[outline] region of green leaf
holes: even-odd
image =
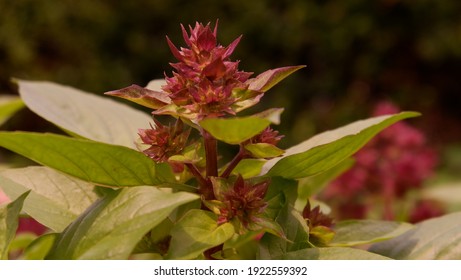
[[[94,185],[63,174],[46,167],[35,166],[16,169],[8,169],[0,172],[0,186],[11,199],[15,199],[25,192],[31,189],[31,192],[24,203],[23,211],[45,226],[55,231],[60,232],[74,220],[99,197],[94,191]]]
[[[239,144],[261,133],[264,129],[270,125],[270,120],[252,116],[248,116],[250,117],[233,118],[222,119],[222,118],[205,119],[200,122],[201,126],[214,137],[219,140],[229,144]]]
[[[355,122],[335,130],[325,132],[317,135],[304,142],[286,150],[285,155],[280,158],[276,158],[268,161],[263,168],[261,175],[267,174],[269,176],[280,176],[285,178],[298,179],[314,175],[327,170],[338,164],[352,155],[368,142],[374,136],[385,128],[402,119],[418,116],[420,114],[413,112],[404,112],[399,114],[376,117],[365,120]]]
[[[45,234],[40,236],[31,243],[28,246],[25,250],[24,250],[22,259],[29,260],[44,260],[47,254],[48,254],[52,247],[58,235],[58,233],[48,233],[50,234]]]
[[[0,125],[1,125],[13,115],[18,111],[24,107],[24,105],[23,101],[19,98],[12,98],[0,97]]]
[[[336,224],[334,230],[336,233],[333,239],[329,244],[329,246],[353,246],[378,242],[390,239],[398,236],[413,228],[413,225],[406,223],[390,221],[368,220],[348,220],[346,221],[342,221]]]
[[[298,194],[298,199],[305,202],[314,195],[318,193],[332,181],[340,175],[351,167],[352,167],[355,162],[354,158],[348,158],[341,162],[337,165],[326,171],[312,176],[311,177],[303,178],[299,180]]]
[[[376,254],[368,252],[363,250],[351,248],[312,248],[304,249],[292,252],[283,255],[278,259],[287,260],[390,260],[389,258]]]
[[[37,236],[35,233],[29,232],[20,232],[16,234],[16,235],[9,245],[9,252],[11,253],[15,253],[23,251],[26,247],[30,245],[36,238],[37,240]]]
[[[92,183],[107,186],[116,186],[121,187],[126,186],[155,185],[169,180],[169,178],[162,178],[166,172],[156,172],[158,167],[165,168],[165,166],[155,164],[153,161],[141,153],[125,147],[112,145],[88,140],[71,138],[52,134],[31,133],[23,132],[0,132],[0,146],[29,158],[39,163]]]
[[[284,179],[276,176],[272,180],[265,198],[268,203],[266,211],[267,215],[272,216],[285,232],[285,238],[269,234],[265,234],[261,240],[258,250],[259,259],[277,259],[289,252],[296,251],[311,247],[309,240],[309,230],[306,222],[300,214],[293,206],[297,196],[296,191],[297,183],[296,181]]]
[[[263,165],[264,165],[265,161],[258,159],[243,159],[243,160],[239,162],[232,172],[233,175],[237,175],[239,174],[245,179],[257,176],[260,172]]]
[[[8,257],[8,251],[10,243],[14,239],[18,225],[19,215],[23,205],[24,201],[29,193],[24,193],[15,200],[7,204],[0,205],[0,260],[6,260]]]
[[[173,228],[171,233],[172,237],[170,245],[170,249],[168,255],[168,259],[193,259],[200,255],[207,249],[214,247],[223,243],[229,239],[234,235],[234,228],[230,223],[226,223],[219,225],[217,223],[217,216],[212,212],[194,209],[185,214]]]
[[[272,158],[277,157],[283,154],[284,152],[285,151],[271,144],[265,143],[257,143],[255,144],[248,144],[244,146],[245,149],[249,152],[250,152],[253,157],[258,158]]]
[[[109,98],[92,94],[70,87],[57,84],[50,82],[34,81],[16,80],[19,87],[19,92],[26,105],[34,112],[45,119],[68,131],[83,137],[97,141],[135,148],[135,142],[138,137],[137,133],[139,128],[149,127],[149,123],[152,119],[150,115],[134,109],[124,104],[115,101]]]
[[[290,66],[273,69],[268,70],[260,74],[256,78],[248,80],[249,87],[247,87],[251,90],[265,92],[290,75],[296,71],[300,69],[306,67],[303,65],[298,66]]]
[[[125,188],[114,191],[95,203],[84,213],[59,235],[47,259],[126,259],[144,235],[161,222],[178,206],[197,199],[198,196],[184,192],[172,193],[165,192],[153,187],[142,187]]]
[[[371,247],[369,251],[383,255],[395,259],[425,260],[430,259],[444,259],[457,260],[461,259],[461,212],[457,212],[440,217],[427,220],[417,224],[414,228],[395,238],[381,243],[375,244]]]

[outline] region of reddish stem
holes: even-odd
[[[216,139],[207,132],[203,130],[202,133],[204,140],[206,159],[206,177],[217,177],[218,175],[217,160],[217,143]]]
[[[185,164],[194,177],[196,178],[198,182],[201,187],[205,187],[208,185],[206,180],[202,175],[195,165],[191,163],[185,163]]]
[[[238,164],[242,159],[246,158],[246,153],[243,147],[241,145],[238,153],[232,160],[221,175],[220,177],[227,178],[228,178],[231,173]]]

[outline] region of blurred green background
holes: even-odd
[[[281,145],[285,147],[295,144],[321,131],[334,128],[360,118],[368,117],[374,103],[383,99],[393,101],[403,110],[421,111],[425,116],[410,121],[426,133],[432,146],[441,148],[458,144],[461,138],[461,76],[461,0],[428,0],[410,1],[388,0],[340,0],[329,1],[295,0],[276,1],[248,0],[193,1],[187,0],[137,0],[131,1],[87,0],[0,0],[0,94],[14,94],[16,90],[10,81],[11,77],[35,80],[48,80],[69,85],[98,94],[133,84],[145,85],[149,80],[161,77],[172,70],[168,63],[174,60],[166,44],[165,35],[169,36],[176,45],[184,45],[179,24],[192,25],[197,21],[205,23],[219,21],[218,39],[225,46],[241,34],[245,35],[233,56],[233,60],[241,60],[241,69],[257,74],[267,69],[290,65],[306,64],[307,68],[301,70],[267,93],[261,104],[255,110],[277,106],[286,108],[280,129],[286,136]],[[44,124],[31,113],[24,111],[5,125],[7,129],[38,129]]]

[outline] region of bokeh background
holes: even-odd
[[[219,19],[218,39],[225,46],[243,33],[243,38],[233,55],[233,60],[241,60],[241,69],[257,74],[271,68],[302,64],[308,66],[297,72],[269,92],[255,110],[273,107],[286,107],[279,130],[286,136],[280,145],[288,147],[324,130],[332,129],[358,119],[369,117],[374,104],[382,100],[391,101],[403,110],[414,110],[423,113],[422,117],[407,121],[426,135],[428,144],[440,154],[438,173],[456,178],[461,170],[461,0],[424,0],[414,1],[392,0],[335,0],[325,1],[303,0],[279,0],[275,1],[253,0],[167,0],[110,1],[106,0],[0,0],[0,94],[16,94],[15,86],[10,82],[11,77],[35,80],[48,80],[73,86],[97,94],[135,84],[144,85],[152,79],[161,77],[172,70],[168,63],[174,60],[166,44],[165,35],[169,36],[176,45],[183,45],[180,24],[192,25],[196,22],[214,22]],[[49,125],[27,110],[23,110],[4,125],[1,129],[50,130]]]

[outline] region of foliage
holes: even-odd
[[[160,85],[157,80],[144,87],[134,85],[106,93],[133,101],[152,109],[154,118],[149,129],[145,114],[101,96],[91,96],[79,90],[47,82],[16,81],[22,99],[28,108],[70,134],[65,136],[48,133],[0,131],[0,145],[45,166],[6,170],[0,173],[0,186],[14,201],[0,209],[2,258],[7,255],[20,209],[50,228],[50,233],[25,244],[23,258],[72,259],[124,259],[147,253],[158,259],[239,259],[250,258],[273,259],[335,259],[348,257],[363,259],[386,259],[386,256],[349,247],[359,244],[366,244],[392,239],[414,229],[406,223],[379,221],[352,221],[335,225],[319,207],[311,208],[305,193],[298,192],[300,180],[327,173],[345,162],[374,136],[387,127],[403,119],[418,116],[416,112],[403,112],[361,120],[331,131],[324,132],[286,150],[277,147],[282,137],[271,125],[278,124],[282,109],[275,108],[254,114],[243,114],[244,110],[256,105],[271,87],[304,66],[288,66],[265,71],[256,76],[238,69],[239,62],[231,60],[231,55],[240,41],[240,36],[226,47],[217,43],[217,26],[197,24],[188,30],[181,25],[186,46],[179,48],[168,38],[168,44],[177,62],[171,64],[173,70]],[[235,157],[228,162],[220,162],[221,144],[238,146]],[[139,138],[133,144],[133,129],[138,129]],[[300,200],[307,205],[302,212],[296,206]],[[173,119],[175,123],[165,124],[161,120]]]

